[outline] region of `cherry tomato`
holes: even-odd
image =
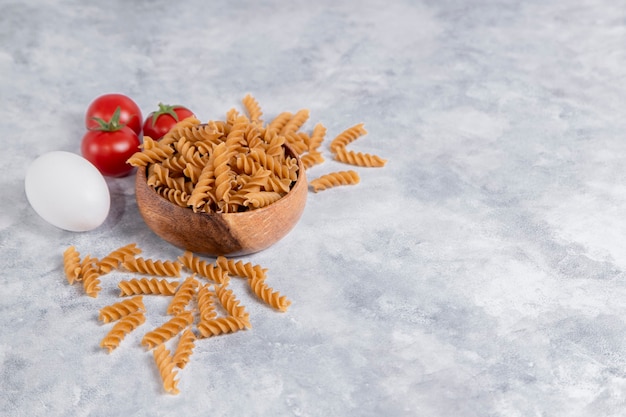
[[[99,120],[109,121],[118,107],[120,108],[119,119],[119,124],[128,126],[131,129],[138,135],[141,133],[142,114],[138,105],[130,98],[122,94],[113,93],[103,95],[98,97],[92,101],[87,110],[85,117],[85,124],[88,129],[99,128]]]
[[[89,130],[83,137],[81,144],[81,151],[83,156],[94,165],[104,176],[121,177],[128,175],[134,168],[126,162],[133,154],[139,150],[140,142],[139,137],[130,127],[118,123],[122,108],[118,107],[109,121],[100,120],[98,127]]]
[[[148,136],[154,140],[158,140],[162,138],[176,123],[194,115],[192,111],[185,107],[176,105],[174,106],[166,105],[159,103],[159,109],[150,113],[145,120],[143,126],[143,132],[144,136]]]

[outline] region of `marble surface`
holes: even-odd
[[[608,0],[516,1],[447,0],[251,2],[155,1],[1,0],[0,7],[1,186],[0,211],[0,408],[3,416],[208,416],[619,416],[626,415],[626,139],[626,10],[623,3]],[[243,259],[267,267],[270,283],[294,302],[286,313],[275,312],[256,300],[238,280],[232,284],[251,314],[252,329],[199,342],[188,366],[179,373],[180,396],[164,394],[150,353],[139,345],[140,335],[131,334],[119,349],[109,355],[97,345],[107,329],[97,321],[97,309],[118,299],[110,281],[96,300],[65,282],[60,254],[70,245],[99,257],[126,243],[136,242],[150,258],[175,259],[181,252],[155,236],[145,226],[135,206],[132,177],[108,180],[113,203],[107,222],[92,232],[72,233],[49,226],[29,207],[23,190],[25,169],[36,156],[56,149],[79,153],[84,111],[94,96],[117,91],[132,96],[147,114],[160,102],[187,104],[204,120],[220,118],[249,92],[257,98],[268,118],[286,110],[311,109],[309,128],[321,121],[331,136],[361,121],[369,131],[353,148],[390,159],[383,169],[358,169],[362,183],[310,195],[299,225],[277,245]],[[164,320],[163,300],[153,299],[144,330]],[[346,167],[331,160],[326,147],[327,163],[309,170],[310,177]]]

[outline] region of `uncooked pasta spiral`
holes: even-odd
[[[184,280],[182,284],[179,286],[170,303],[168,306],[167,311],[168,314],[177,314],[183,311],[185,307],[189,304],[195,293],[195,291],[198,285],[198,281],[193,277],[195,276],[190,276]]]
[[[97,297],[101,289],[100,284],[100,274],[97,267],[97,260],[93,260],[88,254],[83,260],[81,270],[82,281],[83,287],[87,295],[91,297]]]
[[[308,151],[309,147],[308,142],[309,142],[309,138],[307,134],[303,132],[290,132],[285,135],[285,143],[291,147],[296,153],[300,155],[306,151]]]
[[[309,151],[313,151],[318,149],[324,141],[326,134],[327,130],[325,126],[321,123],[317,123],[314,127],[310,136],[309,143]]]
[[[146,333],[143,338],[141,344],[145,346],[149,349],[151,349],[156,346],[165,342],[180,333],[183,329],[192,324],[193,320],[193,315],[191,311],[183,311],[175,316],[171,319],[160,326],[151,331]]]
[[[153,352],[153,357],[158,370],[161,377],[163,389],[168,393],[176,395],[180,392],[177,386],[178,382],[176,378],[177,372],[174,368],[175,364],[169,350],[163,345],[159,345]]]
[[[140,311],[145,311],[145,307],[143,301],[143,297],[140,295],[103,307],[99,312],[99,320],[105,323],[118,320],[135,312]]]
[[[178,368],[183,369],[189,361],[191,355],[195,346],[196,337],[191,329],[187,328],[182,332],[172,359],[174,363]]]
[[[221,201],[228,202],[228,196],[232,186],[231,179],[232,181],[233,174],[231,170],[229,162],[233,153],[227,146],[226,142],[223,142],[214,148],[214,164],[215,186],[214,192],[217,202]]]
[[[229,315],[241,318],[249,316],[245,308],[235,296],[233,290],[228,289],[226,285],[221,285],[216,287],[215,293],[219,300],[222,305]]]
[[[346,150],[345,148],[338,148],[335,153],[335,158],[337,161],[352,165],[363,167],[381,167],[385,165],[387,161],[379,156],[367,153],[358,152]]]
[[[205,204],[208,199],[210,198],[215,187],[215,176],[213,161],[214,157],[211,157],[206,165],[202,169],[198,177],[198,179],[191,193],[187,203],[191,207],[196,211]]]
[[[197,324],[197,328],[201,335],[206,338],[207,337],[215,336],[228,333],[231,333],[251,327],[248,319],[244,317],[243,318],[231,316],[220,317],[205,321],[201,321]]]
[[[293,116],[293,114],[286,111],[279,114],[271,121],[267,127],[266,134],[268,134],[272,131],[276,133],[280,132],[283,128]]]
[[[334,154],[339,149],[344,147],[353,142],[360,137],[366,134],[367,132],[364,127],[364,123],[360,123],[350,127],[343,131],[332,140],[330,145],[330,149]]]
[[[305,168],[308,169],[316,165],[322,164],[325,160],[321,152],[313,150],[301,156],[301,160]]]
[[[100,273],[108,273],[112,270],[118,268],[120,264],[124,261],[127,256],[134,256],[141,253],[141,249],[137,247],[136,243],[131,243],[115,250],[110,253],[99,261],[98,265]]]
[[[261,118],[263,113],[259,104],[257,100],[252,96],[252,95],[248,94],[243,98],[242,102],[248,114],[249,118],[252,122],[257,122],[262,123]]]
[[[358,173],[352,170],[346,171],[337,171],[322,175],[321,176],[310,181],[309,184],[315,192],[342,185],[351,185],[358,184],[360,180]]]
[[[286,135],[290,133],[295,132],[300,129],[309,118],[310,112],[306,108],[301,110],[297,111],[295,115],[287,122],[284,125],[280,131],[281,135]]]
[[[143,294],[146,295],[150,294],[169,295],[174,295],[179,282],[171,282],[165,279],[158,279],[154,278],[150,279],[146,278],[135,278],[130,280],[123,280],[118,283],[118,287],[121,289],[120,296],[126,296]]]
[[[170,176],[169,169],[165,168],[159,164],[154,164],[150,167],[154,169],[152,169],[147,178],[147,184],[152,187],[156,188],[162,186],[175,190],[184,191],[185,178],[181,176],[175,177]]]
[[[146,259],[141,257],[134,258],[132,257],[126,257],[122,265],[127,271],[148,274],[156,276],[161,276],[176,277],[180,276],[180,272],[181,266],[179,262],[166,260],[166,261]]]
[[[144,149],[133,154],[127,161],[128,164],[136,167],[143,166],[164,160],[171,156],[175,151],[170,147],[157,144],[150,137],[144,136],[143,141],[146,143],[151,143],[150,147],[144,147]]]
[[[282,296],[278,291],[275,291],[265,283],[265,280],[260,278],[255,278],[248,281],[250,287],[255,294],[268,305],[278,310],[282,311],[286,311],[291,303],[286,296]]]
[[[254,265],[249,262],[245,263],[240,260],[236,261],[222,256],[217,256],[216,263],[231,275],[235,275],[244,278],[252,279],[255,278],[265,279],[267,270],[258,265]]]
[[[171,202],[181,207],[188,207],[189,196],[186,192],[174,189],[168,188],[160,188],[156,190],[159,194]]]
[[[63,259],[64,271],[69,284],[72,284],[76,281],[80,279],[81,268],[80,255],[74,246],[70,246],[64,251],[63,255]]]
[[[223,284],[228,282],[229,278],[227,274],[227,271],[220,266],[205,261],[196,256],[191,251],[186,251],[183,255],[178,258],[180,263],[192,272],[219,284]]]
[[[145,314],[141,311],[137,311],[120,319],[100,342],[100,346],[107,349],[109,353],[116,348],[117,348],[126,335],[145,322]]]
[[[198,289],[197,298],[197,302],[200,318],[200,320],[210,320],[216,317],[217,315],[215,308],[214,296],[214,292],[210,290],[210,284],[205,284]]]
[[[253,208],[257,208],[264,207],[277,201],[282,198],[282,194],[277,192],[271,191],[260,191],[258,192],[251,192],[246,194],[244,200],[243,205],[247,207],[252,206]]]

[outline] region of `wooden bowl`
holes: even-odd
[[[164,240],[180,248],[200,255],[219,256],[236,256],[250,254],[266,249],[284,237],[298,222],[304,210],[308,189],[304,166],[295,152],[287,147],[287,152],[297,159],[299,167],[297,180],[289,192],[279,200],[265,207],[237,213],[207,213],[195,212],[190,208],[181,207],[171,202],[154,191],[147,183],[145,167],[138,167],[135,180],[136,198],[139,210],[147,226]]]

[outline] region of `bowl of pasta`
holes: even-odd
[[[228,134],[219,123],[200,124],[196,119],[182,122],[160,141],[154,141],[145,136],[142,148],[128,162],[137,167],[135,190],[138,209],[148,227],[161,238],[178,247],[199,254],[213,256],[236,256],[254,253],[266,249],[286,236],[298,222],[304,210],[308,192],[308,187],[304,166],[297,152],[283,140],[266,139],[257,143],[237,134]]]

